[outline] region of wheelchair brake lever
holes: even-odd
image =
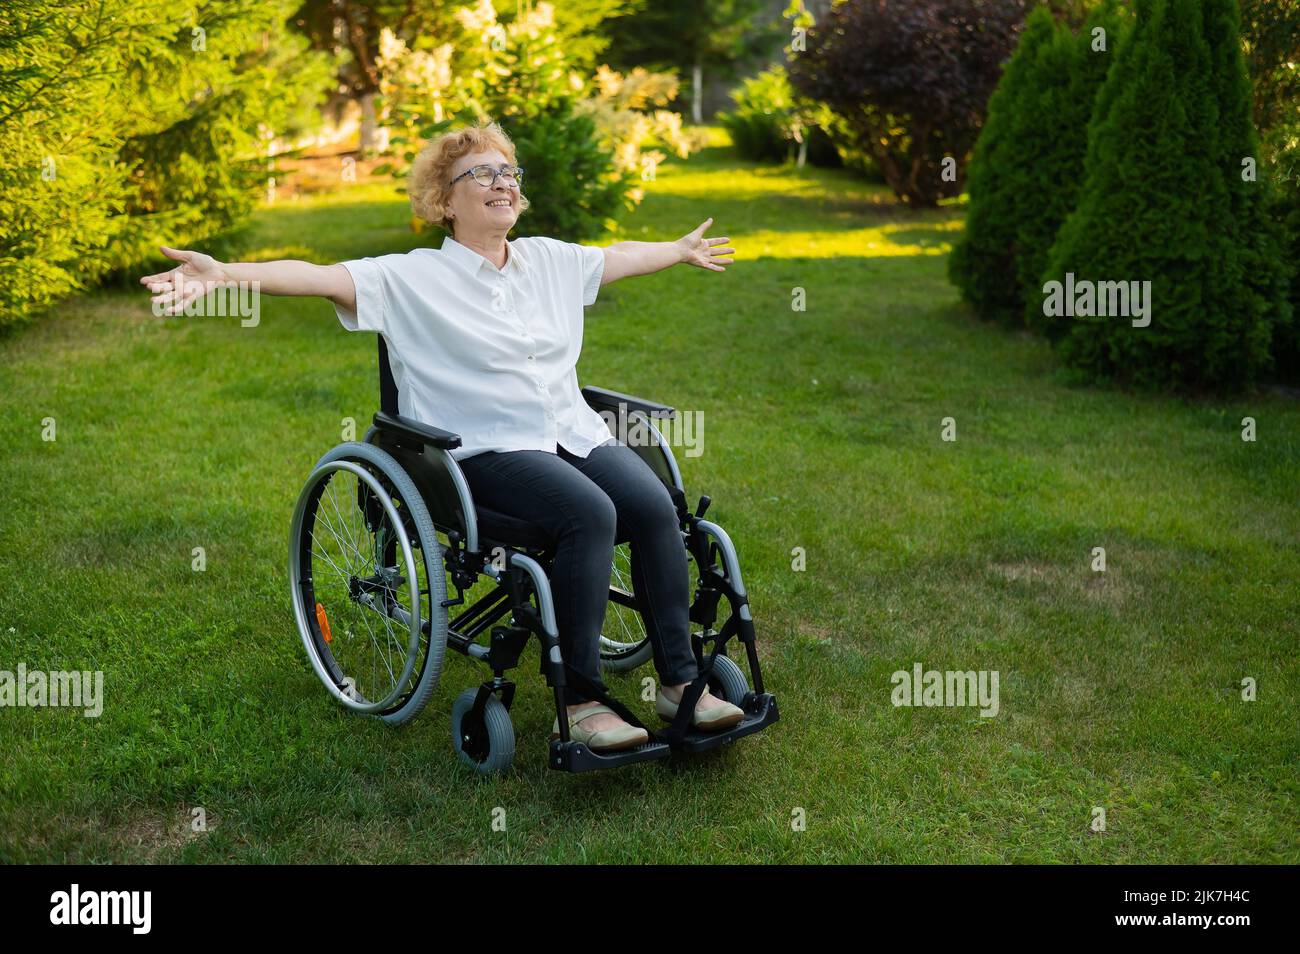
[[[701,495],[696,509],[695,516],[697,519],[702,518],[704,514],[707,510],[711,502],[711,498],[707,495]]]

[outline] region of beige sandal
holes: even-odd
[[[584,744],[593,751],[616,751],[634,747],[649,741],[649,734],[645,729],[626,724],[617,728],[592,731],[581,728],[577,723],[593,715],[601,713],[618,714],[602,703],[581,710],[568,716],[568,721],[571,739]],[[558,717],[553,724],[551,739],[560,738]]]
[[[724,700],[719,700],[720,705],[701,712],[697,709],[692,715],[691,725],[704,731],[716,731],[736,726],[745,716],[744,710]],[[680,706],[666,697],[660,687],[656,695],[655,711],[666,721],[673,722]]]

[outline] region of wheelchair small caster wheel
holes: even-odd
[[[709,691],[718,697],[732,704],[743,707],[745,697],[750,691],[746,678],[740,667],[728,657],[719,654],[714,661],[713,672],[708,681]]]
[[[480,774],[504,773],[512,764],[515,748],[515,735],[508,711],[495,695],[487,697],[482,719],[476,719],[472,713],[479,689],[473,688],[464,691],[456,700],[452,710],[451,725],[453,745],[461,760]]]

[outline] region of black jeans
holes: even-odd
[[[618,442],[596,447],[585,460],[558,446],[556,454],[534,450],[480,453],[459,461],[476,503],[541,526],[553,540],[555,557],[550,578],[561,651],[567,663],[605,690],[599,671],[599,639],[606,613],[616,534],[630,540],[633,589],[652,643],[656,668],[663,684],[674,685],[691,681],[699,674],[689,639],[689,593],[688,560],[674,506],[665,485],[631,448]],[[588,696],[574,690],[565,694],[570,705],[590,700]]]

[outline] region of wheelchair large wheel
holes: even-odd
[[[634,607],[625,606],[611,598],[608,604],[600,638],[600,663],[603,671],[618,673],[630,671],[639,667],[652,657],[652,649],[641,613]],[[625,543],[615,548],[611,577],[611,587],[629,594],[633,594],[630,545]]]
[[[376,716],[394,725],[409,721],[424,707],[438,683],[447,637],[446,580],[441,549],[425,504],[411,479],[387,452],[369,445],[349,442],[333,449],[318,461],[299,498],[292,524],[290,543],[290,573],[295,619],[311,665],[331,695],[347,709]]]

